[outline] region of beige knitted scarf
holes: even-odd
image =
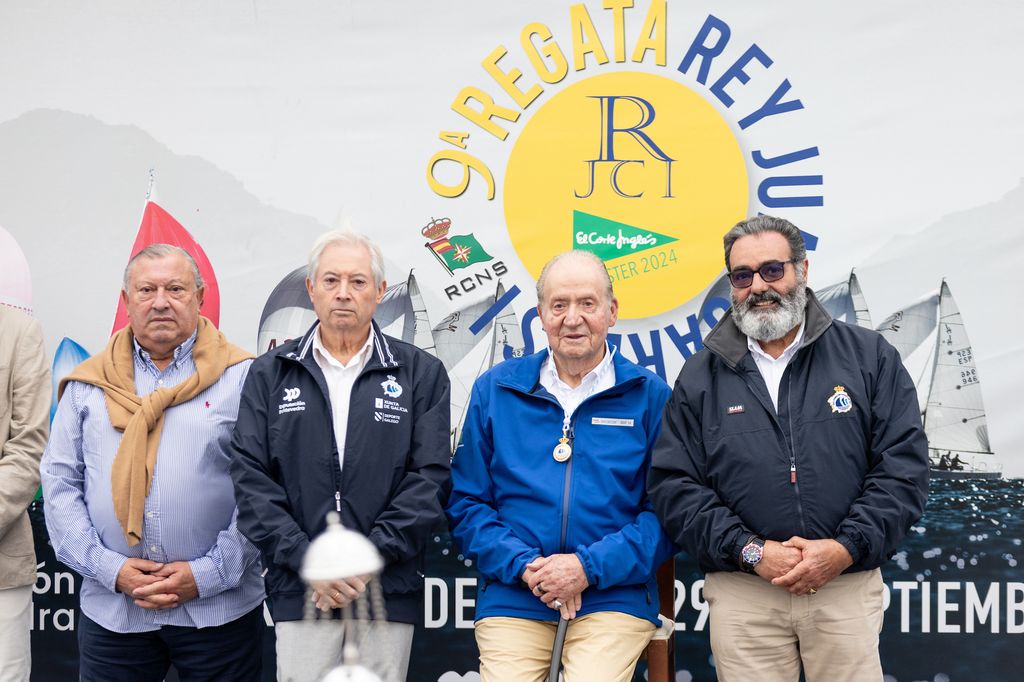
[[[60,382],[58,395],[62,395],[68,381],[77,381],[97,386],[104,391],[107,410],[113,427],[124,433],[112,465],[112,493],[115,512],[130,547],[141,542],[143,511],[155,468],[165,409],[188,401],[218,381],[227,368],[252,357],[250,353],[228,342],[225,336],[206,317],[200,317],[197,336],[192,352],[196,372],[176,386],[157,389],[145,396],[136,395],[134,376],[134,345],[130,327],[125,327],[113,335],[102,353],[86,360]]]

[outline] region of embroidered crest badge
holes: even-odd
[[[386,395],[393,398],[398,398],[403,392],[402,386],[396,381],[396,377],[392,375],[388,375],[386,381],[381,382],[381,387]]]
[[[852,399],[846,391],[844,386],[839,385],[834,387],[834,393],[828,398],[827,402],[831,408],[833,413],[846,413],[852,409]]]

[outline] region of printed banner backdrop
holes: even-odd
[[[573,247],[592,251],[606,263],[621,305],[613,340],[621,352],[671,381],[728,306],[720,237],[736,220],[760,212],[786,216],[805,231],[811,249],[809,279],[837,318],[880,329],[900,350],[917,383],[933,456],[934,477],[927,512],[885,570],[887,608],[881,647],[887,681],[1015,679],[1024,662],[1024,575],[1018,565],[1024,533],[1024,422],[1017,417],[1023,350],[1010,301],[1024,253],[1019,237],[1024,203],[1024,93],[1015,86],[1024,8],[1005,3],[903,2],[844,6],[804,1],[774,5],[680,0],[484,3],[461,1],[406,3],[258,2],[59,5],[5,2],[0,15],[0,303],[32,311],[44,328],[57,372],[103,347],[115,320],[122,270],[155,205],[146,213],[151,178],[159,189],[160,220],[205,255],[219,288],[220,329],[253,352],[263,352],[302,331],[314,317],[300,288],[308,246],[324,230],[345,224],[372,235],[386,249],[389,291],[377,317],[390,333],[430,349],[446,364],[453,381],[453,443],[474,378],[491,365],[544,346],[535,311],[534,279],[548,257]],[[429,545],[423,620],[417,634],[409,679],[424,682],[478,680],[473,637],[474,567],[440,530]],[[56,560],[46,538],[43,501],[32,510],[39,564],[33,638],[35,681],[75,676],[78,577]],[[677,560],[677,680],[714,680],[700,571],[684,555]],[[266,665],[272,679],[274,643],[268,635]]]

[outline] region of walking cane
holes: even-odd
[[[558,682],[558,677],[565,637],[568,624],[568,620],[564,618],[560,618],[557,628],[553,645],[549,671],[548,682]]]

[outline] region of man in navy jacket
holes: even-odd
[[[725,237],[725,259],[732,287],[732,308],[706,337],[704,349],[684,364],[665,412],[665,425],[654,453],[649,488],[655,508],[670,535],[697,558],[707,574],[703,592],[710,606],[711,641],[719,680],[749,679],[796,682],[803,666],[807,682],[882,679],[877,643],[883,615],[880,566],[890,558],[911,525],[921,516],[927,496],[928,459],[915,388],[895,349],[873,331],[832,320],[805,284],[808,265],[803,237],[790,222],[762,215],[737,224]]]
[[[262,550],[269,606],[275,623],[279,681],[317,681],[342,658],[342,629],[303,620],[306,590],[298,574],[311,539],[324,529],[326,512],[338,511],[345,526],[365,534],[386,562],[381,578],[387,616],[374,612],[375,622],[358,644],[364,663],[379,671],[391,670],[405,680],[414,626],[422,607],[424,549],[427,537],[443,520],[443,507],[449,487],[450,386],[442,363],[419,348],[382,334],[372,319],[386,288],[381,250],[364,236],[348,232],[330,232],[317,239],[310,256],[307,287],[319,321],[301,338],[281,346],[255,360],[244,387],[233,442],[232,472],[239,507],[238,526]],[[330,612],[359,598],[367,586],[359,577],[312,586],[314,606]]]
[[[484,682],[540,681],[547,677],[557,619],[570,619],[562,657],[567,680],[608,681],[631,680],[634,664],[656,628],[658,599],[654,570],[675,551],[656,518],[645,492],[646,475],[669,388],[659,377],[625,359],[606,343],[608,330],[617,320],[617,304],[604,263],[590,253],[575,251],[556,257],[544,269],[538,281],[538,310],[550,347],[531,356],[503,362],[478,379],[474,386],[461,441],[453,461],[453,491],[447,511],[453,535],[480,571],[475,630]]]

